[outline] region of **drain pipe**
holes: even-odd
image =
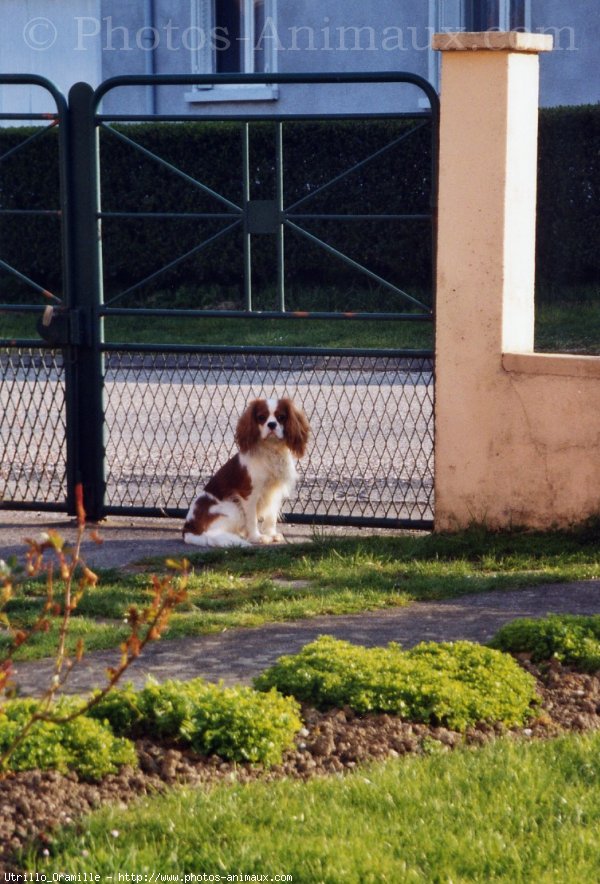
[[[152,75],[156,72],[155,60],[157,44],[155,24],[155,7],[154,0],[144,0],[143,9],[143,37],[145,74]],[[156,87],[150,84],[146,89],[146,112],[150,115],[156,114]]]

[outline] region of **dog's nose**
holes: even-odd
[[[277,427],[277,422],[275,421],[270,421],[267,423],[267,427],[271,430],[275,430]]]

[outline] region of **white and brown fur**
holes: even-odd
[[[306,416],[288,398],[278,399],[256,399],[249,404],[239,420],[235,435],[238,451],[209,481],[202,492],[191,505],[183,529],[183,541],[202,547],[245,546],[251,544],[280,542],[284,539],[277,531],[277,522],[283,501],[292,494],[297,479],[295,460],[303,456],[308,442],[309,426]]]

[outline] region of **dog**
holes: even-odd
[[[239,420],[235,435],[238,452],[216,472],[190,507],[182,531],[184,542],[201,547],[247,546],[282,542],[284,537],[276,531],[282,502],[292,494],[297,477],[295,460],[305,455],[310,429],[307,417],[287,398],[277,399],[256,399],[251,401]]]

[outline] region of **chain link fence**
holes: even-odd
[[[288,503],[290,521],[409,520],[416,523],[433,519],[433,382],[431,358],[419,356],[323,355],[156,353],[135,354],[121,351],[107,354],[105,376],[106,510],[182,513],[213,473],[235,450],[234,434],[237,420],[250,398],[290,396],[305,411],[311,423],[311,440],[307,456],[300,463],[296,497]],[[0,501],[31,502],[63,509],[66,501],[66,459],[65,368],[61,351],[30,348],[0,350],[0,451]]]
[[[61,351],[46,350],[41,348],[0,348],[0,502],[56,505],[56,509],[63,509],[66,504],[66,447],[65,368]]]
[[[251,353],[133,353],[121,351],[108,354],[104,386],[108,510],[183,512],[218,467],[235,452],[234,434],[237,420],[250,398],[290,396],[306,413],[312,428],[308,455],[299,463],[299,479],[295,499],[289,502],[289,520],[308,521],[409,520],[414,523],[433,519],[433,379],[431,358],[423,356],[310,354]]]

